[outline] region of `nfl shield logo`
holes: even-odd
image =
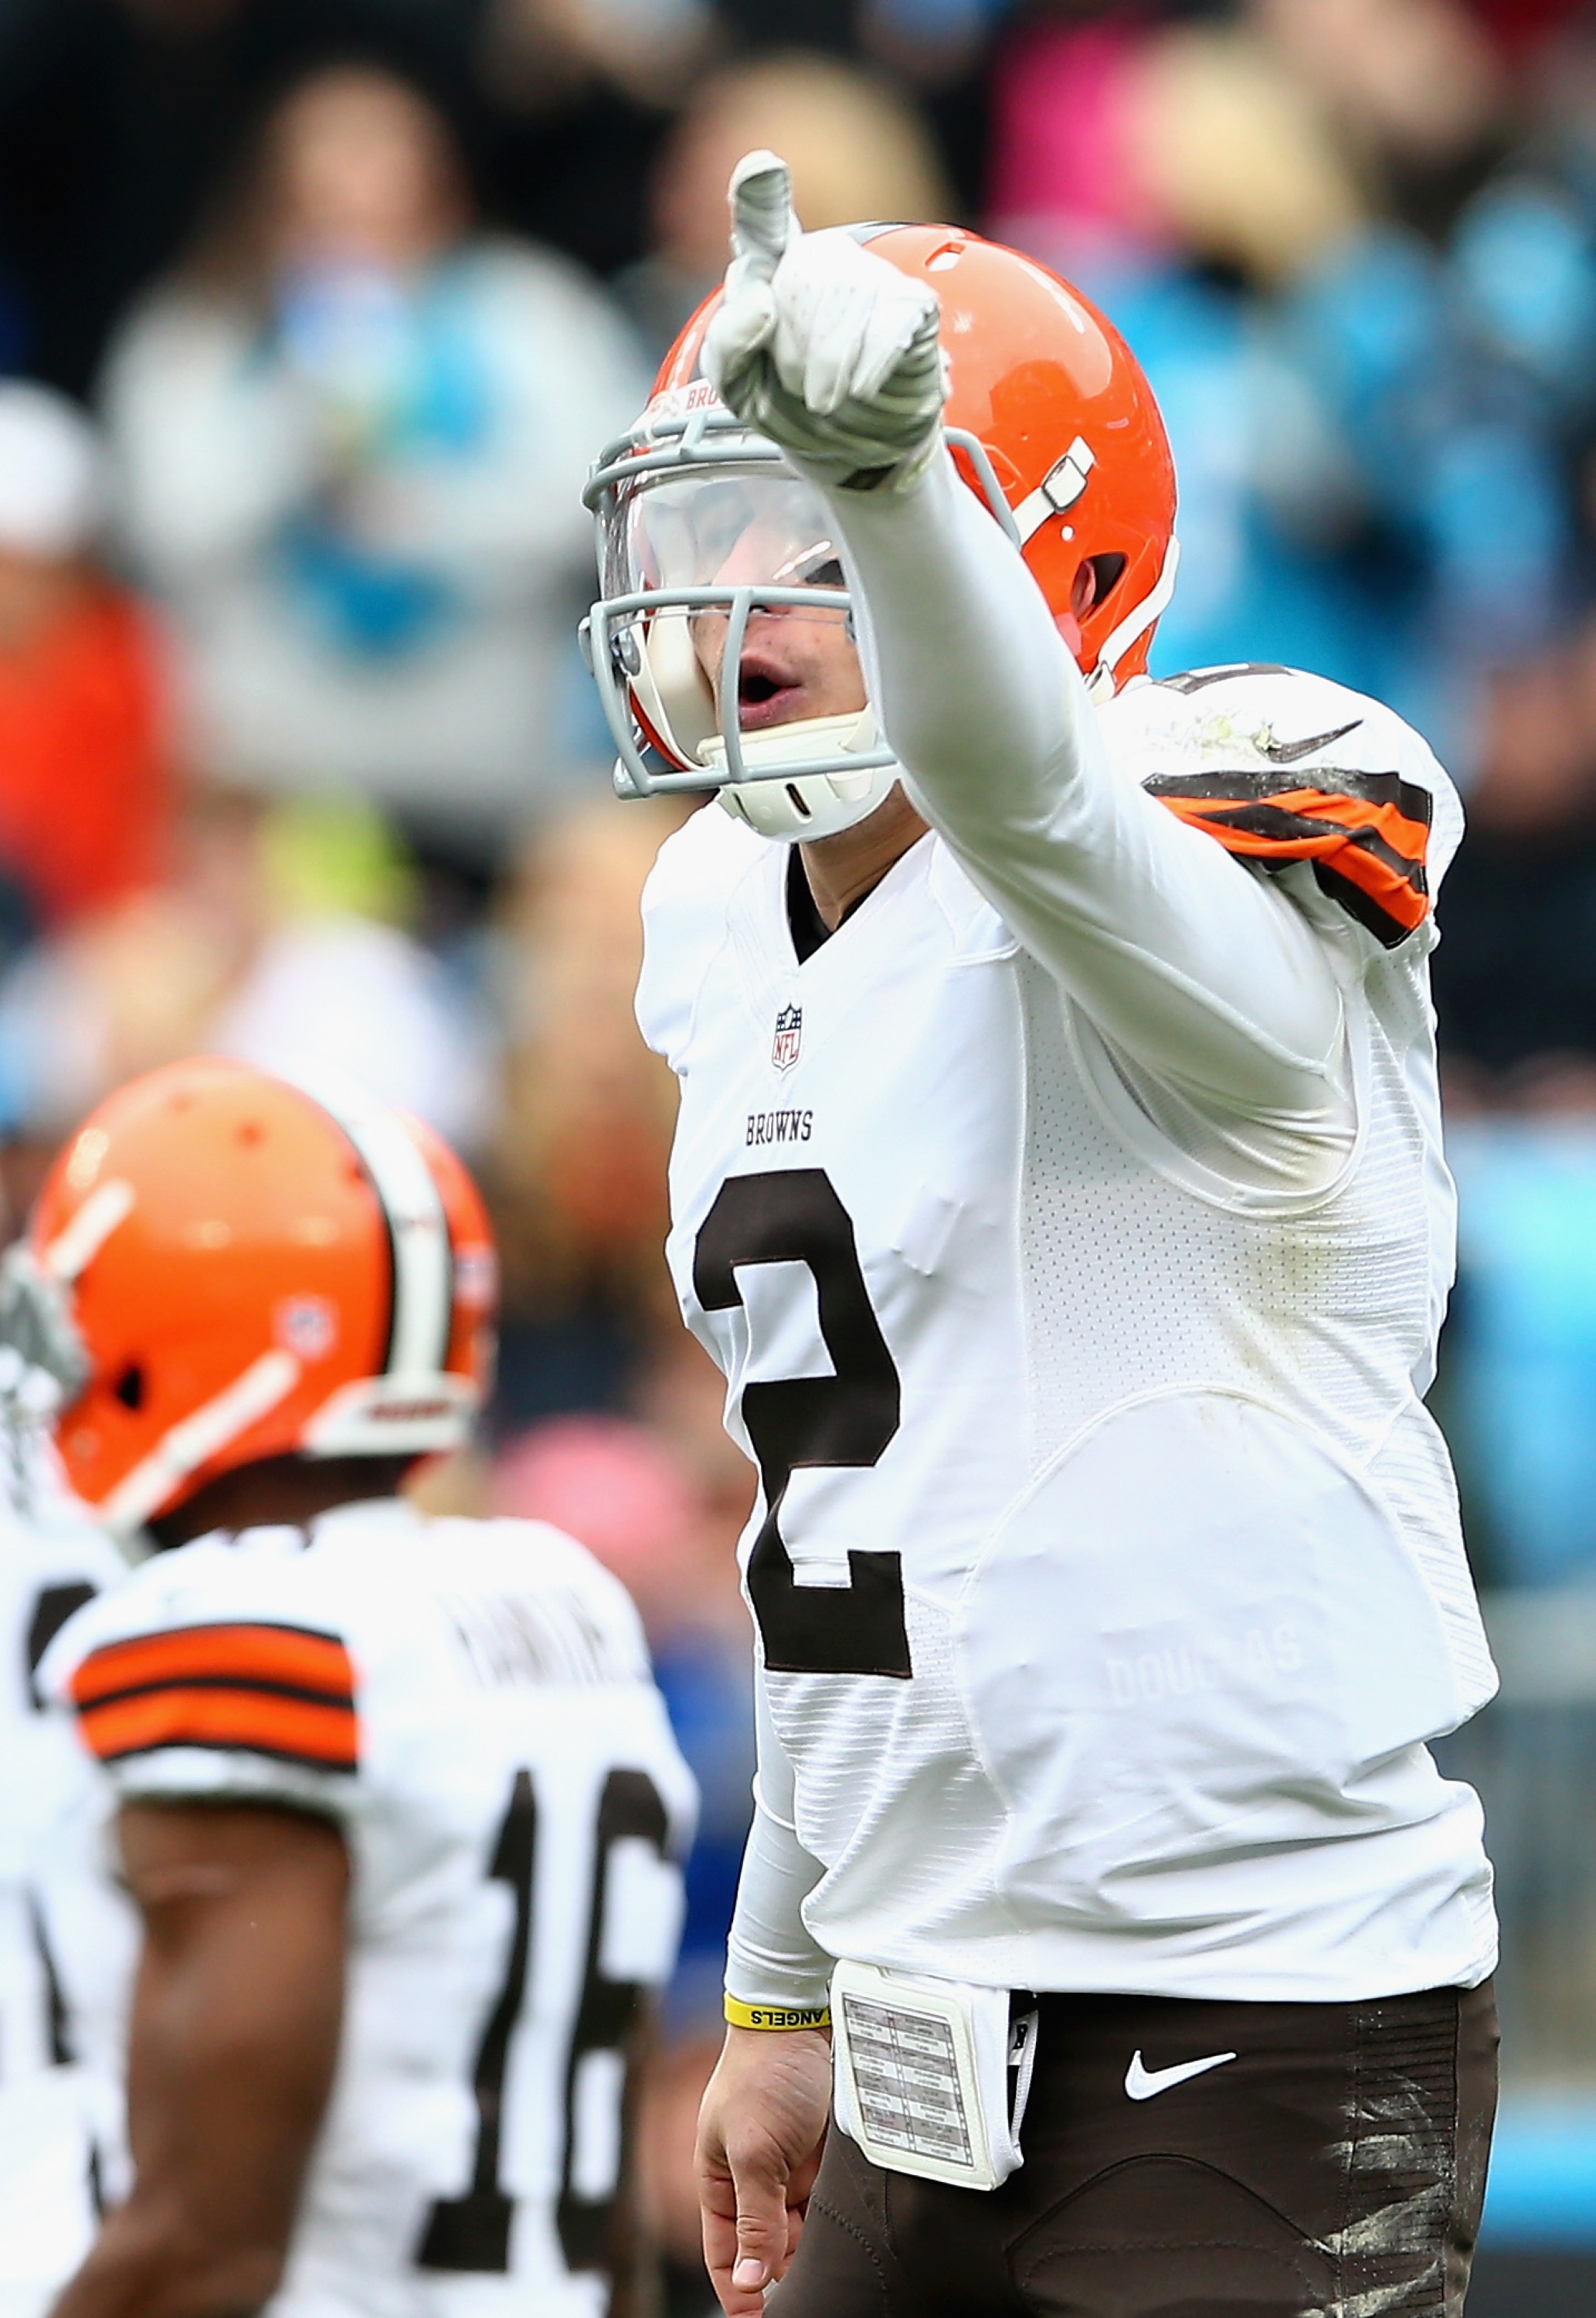
[[[802,1011],[794,1003],[781,1010],[776,1019],[772,1052],[772,1065],[778,1073],[785,1073],[795,1065],[799,1057],[802,1027]]]

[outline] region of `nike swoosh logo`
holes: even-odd
[[[1270,763],[1282,766],[1294,764],[1320,750],[1358,729],[1363,720],[1358,719],[1331,731],[1295,742],[1267,741],[1261,744],[1260,751]]]
[[[1137,2050],[1124,2079],[1125,2094],[1133,2100],[1145,2100],[1237,2058],[1237,2053],[1230,2052],[1205,2057],[1152,2072],[1143,2066],[1142,2053]]]

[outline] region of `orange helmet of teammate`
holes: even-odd
[[[57,1438],[73,1487],[112,1527],[125,1532],[177,1506],[218,1473],[271,1456],[417,1455],[460,1446],[481,1397],[491,1357],[496,1255],[480,1196],[462,1165],[431,1130],[354,1092],[313,1095],[243,1063],[205,1057],[160,1068],[118,1091],[90,1115],[55,1163],[37,1204],[28,1240],[33,1270],[68,1303],[88,1379],[58,1415]]]
[[[703,340],[722,294],[718,290],[693,315],[661,368],[643,417],[600,456],[586,496],[598,521],[602,592],[585,626],[586,649],[619,753],[615,786],[625,795],[719,786],[728,808],[774,837],[820,836],[863,817],[887,791],[898,773],[870,708],[742,733],[717,703],[692,642],[692,622],[710,613],[728,620],[725,663],[736,666],[749,611],[778,609],[847,620],[849,603],[822,496],[722,405],[702,372]],[[1162,420],[1144,374],[1116,330],[1085,298],[1036,261],[959,229],[895,225],[853,229],[874,252],[937,293],[947,381],[944,432],[956,465],[1021,553],[1089,683],[1108,691],[1144,670],[1152,631],[1173,588],[1174,471]],[[1093,601],[1078,622],[1071,606],[1081,565],[1092,566]],[[722,702],[737,703],[737,685],[722,682]]]

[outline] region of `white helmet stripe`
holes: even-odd
[[[43,1252],[42,1268],[62,1284],[75,1282],[112,1233],[133,1209],[136,1200],[133,1186],[124,1179],[112,1177],[99,1184]]]
[[[453,1311],[453,1254],[440,1193],[420,1149],[393,1112],[354,1085],[329,1086],[318,1081],[300,1083],[331,1113],[354,1146],[384,1211],[393,1253],[393,1306],[385,1374],[397,1379],[435,1379],[445,1365]]]
[[[278,1066],[282,1074],[329,1114],[349,1139],[377,1196],[388,1228],[393,1263],[393,1298],[384,1375],[415,1380],[436,1379],[444,1367],[453,1317],[453,1254],[441,1196],[420,1149],[393,1111],[354,1080],[335,1072],[304,1068],[291,1062]]]
[[[96,1509],[112,1530],[124,1535],[140,1525],[179,1484],[277,1406],[298,1384],[301,1372],[299,1361],[284,1350],[275,1349],[260,1356],[226,1388],[163,1434],[152,1451],[128,1472]]]

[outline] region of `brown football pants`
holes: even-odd
[[[1035,2075],[1021,2136],[1026,2162],[998,2191],[980,2193],[882,2171],[833,2128],[793,2268],[767,2303],[768,2318],[1459,2318],[1478,2225],[1495,2100],[1497,2032],[1490,1983],[1474,1991],[1445,1989],[1351,2005],[1191,2001],[1130,1997],[1043,1997]],[[1185,2078],[1179,2064],[1224,2053],[1236,2057]]]

